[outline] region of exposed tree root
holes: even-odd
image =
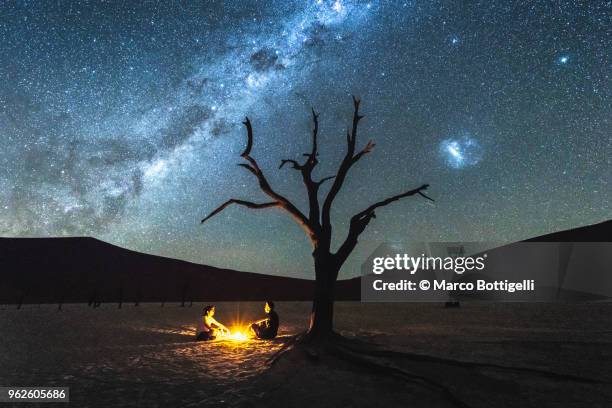
[[[399,358],[422,362],[427,362],[451,365],[459,367],[488,368],[502,370],[531,373],[558,380],[565,380],[583,383],[598,384],[607,384],[607,382],[590,378],[566,374],[557,373],[539,369],[524,367],[507,366],[490,363],[480,363],[437,357],[427,355],[412,353],[400,352],[381,348],[374,344],[341,337],[341,346],[352,352],[377,357]]]
[[[382,373],[395,378],[424,386],[437,392],[451,403],[458,407],[465,408],[470,408],[467,404],[454,395],[448,388],[432,380],[425,377],[410,373],[396,366],[389,364],[385,364],[373,356],[369,356],[365,353],[358,351],[351,350],[343,345],[349,340],[334,332],[328,336],[315,338],[306,336],[306,332],[291,337],[282,348],[269,358],[268,362],[269,366],[272,366],[289,353],[294,352],[302,354],[308,359],[314,361],[319,360],[320,357],[327,355],[363,368],[367,368],[369,372],[375,372]]]
[[[279,350],[274,353],[267,361],[267,364],[270,366],[274,365],[281,357],[294,348],[295,344],[301,340],[305,333],[300,333],[289,337],[288,339]]]
[[[458,407],[469,408],[468,404],[457,396],[446,386],[426,376],[413,373],[399,367],[391,361],[400,359],[423,363],[430,363],[465,368],[484,368],[533,374],[556,380],[569,381],[592,384],[604,384],[608,382],[578,376],[558,373],[532,368],[508,366],[489,363],[482,363],[443,358],[420,354],[402,352],[386,349],[379,345],[361,340],[348,338],[335,333],[322,338],[313,339],[303,333],[290,337],[279,351],[269,358],[268,365],[273,365],[290,352],[303,353],[309,360],[317,360],[326,355],[333,357],[354,365],[366,368],[371,372],[375,372],[423,386],[435,391],[451,403]]]
[[[391,364],[385,364],[354,352],[340,346],[330,348],[331,354],[336,356],[341,359],[351,363],[363,366],[380,373],[386,374],[403,380],[421,385],[438,392],[450,402],[459,407],[464,408],[469,408],[469,405],[460,399],[455,395],[445,386],[425,377],[410,373],[402,369]]]

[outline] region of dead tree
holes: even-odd
[[[24,302],[25,298],[27,294],[27,291],[24,291],[18,296],[17,301],[17,310],[19,310],[21,309]]]
[[[137,307],[139,306],[143,297],[142,289],[139,288],[136,293],[136,297],[135,299],[134,306]]]
[[[332,251],[332,231],[331,210],[335,199],[340,191],[350,170],[357,162],[374,149],[375,145],[371,140],[361,150],[357,150],[357,141],[358,125],[363,116],[359,113],[360,100],[353,97],[354,109],[351,129],[347,130],[346,139],[347,151],[335,175],[317,180],[313,179],[313,171],[319,162],[318,139],[318,114],[313,110],[312,146],[310,152],[304,154],[303,162],[291,159],[281,160],[279,169],[287,165],[299,172],[307,192],[308,200],[308,214],[304,214],[288,199],[273,189],[256,161],[251,155],[253,143],[253,129],[248,116],[243,123],[247,134],[247,145],[241,156],[247,163],[238,164],[253,174],[257,180],[260,188],[272,200],[259,203],[238,199],[230,199],[215,209],[201,221],[203,223],[233,204],[253,209],[279,208],[287,212],[306,233],[312,244],[315,275],[315,290],[309,328],[306,341],[325,339],[332,333],[334,296],[335,285],[340,269],[357,244],[359,237],[364,231],[372,219],[376,217],[375,210],[406,197],[417,195],[432,201],[424,192],[428,187],[428,183],[415,188],[374,203],[351,217],[347,235],[337,251]],[[321,205],[319,199],[319,188],[327,181],[333,182]]]
[[[123,300],[123,282],[120,283],[120,284],[118,296],[118,309],[120,309],[122,308]]]
[[[180,307],[185,307],[185,305],[187,294],[189,290],[189,287],[190,283],[188,278],[185,278],[185,279],[181,288],[181,302]]]

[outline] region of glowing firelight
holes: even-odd
[[[232,327],[230,332],[225,334],[221,336],[221,338],[238,342],[241,342],[249,340],[249,335],[240,327],[234,327],[236,326]]]
[[[248,340],[249,337],[244,333],[240,331],[232,331],[227,337],[232,340],[237,341],[244,341]]]

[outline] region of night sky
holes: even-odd
[[[373,138],[377,148],[355,166],[333,208],[335,231],[344,236],[349,216],[378,200],[428,182],[434,203],[412,197],[379,210],[340,276],[356,275],[366,253],[383,241],[511,241],[612,218],[612,60],[611,2],[513,2],[504,0],[420,2],[280,1],[104,2],[68,1],[2,2],[0,12],[0,236],[93,236],[131,249],[235,269],[312,278],[311,245],[301,229],[280,209],[252,210],[234,206],[201,226],[199,221],[228,197],[266,201],[251,174],[237,166],[245,141],[241,120],[248,114],[255,129],[254,155],[277,191],[286,194],[305,211],[305,196],[299,173],[287,167],[277,170],[281,159],[297,159],[310,148],[310,107],[320,112],[320,163],[317,178],[334,174],[345,151],[345,133],[352,114],[351,93],[361,97],[363,115],[357,148]]]

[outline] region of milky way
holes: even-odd
[[[361,241],[360,249],[343,270],[343,277],[357,274],[364,254],[383,240],[513,240],[610,218],[611,133],[610,4],[523,5],[497,1],[461,5],[456,2],[361,2],[339,1],[220,2],[98,4],[78,1],[4,4],[0,20],[0,128],[3,144],[0,154],[0,234],[4,236],[46,236],[89,235],[137,250],[243,270],[308,277],[310,245],[300,229],[278,210],[251,212],[241,208],[229,209],[202,227],[197,222],[226,198],[262,198],[249,174],[236,166],[245,139],[240,121],[248,114],[256,131],[254,154],[276,187],[300,204],[305,202],[298,175],[290,169],[276,170],[282,158],[299,158],[308,145],[310,107],[321,111],[321,176],[332,175],[344,152],[344,135],[351,116],[351,93],[361,96],[364,115],[360,141],[376,140],[376,150],[356,167],[334,209],[336,232],[344,233],[348,217],[374,200],[428,182],[436,203],[410,199],[382,210]]]

